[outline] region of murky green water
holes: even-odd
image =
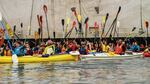
[[[19,64],[18,67],[14,66],[13,66],[10,64],[0,64],[0,84],[150,84],[150,59],[142,59],[138,58],[140,59],[121,60],[111,60],[91,61],[78,62],[54,63],[47,63],[23,64]]]

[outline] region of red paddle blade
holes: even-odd
[[[48,9],[46,5],[45,6],[44,4],[43,9],[45,13],[46,15],[48,10]]]

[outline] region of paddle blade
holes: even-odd
[[[106,15],[106,22],[108,20],[109,14],[108,12]]]
[[[82,18],[81,15],[78,15],[78,20],[80,23]]]
[[[65,22],[64,18],[63,20],[62,18],[62,24],[64,27]]]
[[[132,30],[132,32],[136,30],[136,28],[135,26]]]
[[[23,23],[20,24],[21,28],[23,28]]]
[[[16,54],[13,54],[12,57],[12,62],[14,63],[18,63],[18,58]]]
[[[67,26],[70,22],[70,18],[67,18]]]
[[[45,13],[46,15],[47,13],[47,11],[48,9],[46,5],[45,6],[44,4],[43,9]]]
[[[145,21],[145,27],[148,28],[149,26],[149,22],[147,21]]]
[[[0,21],[2,21],[2,15],[0,11]]]
[[[14,25],[13,30],[14,33],[16,30],[16,25]]]
[[[120,25],[120,21],[117,21],[117,26],[119,29]]]
[[[85,20],[84,24],[86,24],[88,22],[89,18],[87,17]]]
[[[118,13],[116,14],[119,14],[121,10],[121,6],[119,6]]]

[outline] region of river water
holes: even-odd
[[[87,61],[77,62],[73,62],[45,63],[41,63],[23,64],[19,64],[18,66],[10,64],[0,64],[0,84],[150,84],[150,59],[148,58],[135,58],[137,59],[119,60],[99,60]]]

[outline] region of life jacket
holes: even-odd
[[[66,48],[64,46],[61,50],[62,55],[63,54],[66,53]]]
[[[107,45],[102,44],[102,51],[104,52],[108,52],[110,47]]]
[[[122,54],[123,50],[122,47],[122,45],[118,46],[120,45],[118,43],[115,49],[115,54]]]
[[[44,50],[43,54],[49,54],[50,55],[55,54],[55,46],[53,45],[49,45],[51,46],[47,46]]]
[[[12,56],[11,50],[4,50],[4,56]]]

